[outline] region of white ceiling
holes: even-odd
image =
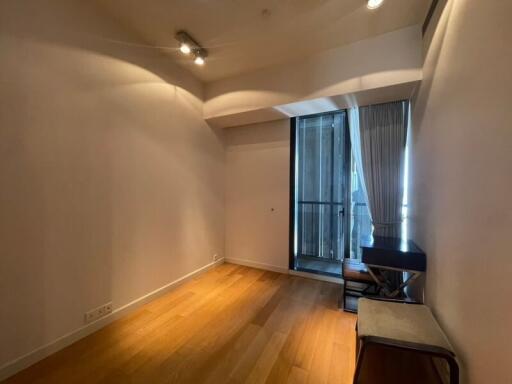
[[[199,79],[208,82],[303,57],[328,49],[423,22],[431,0],[385,0],[381,8],[371,11],[367,9],[365,0],[145,0],[96,0],[108,13],[139,34],[149,45],[161,47],[176,61],[190,70]],[[185,29],[209,51],[206,65],[199,67],[193,64],[191,59],[179,53],[174,34],[178,29]]]

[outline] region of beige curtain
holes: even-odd
[[[375,236],[394,237],[400,237],[401,230],[405,152],[408,118],[409,101],[401,101],[368,106],[359,108],[359,123],[362,165],[369,205]]]

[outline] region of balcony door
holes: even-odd
[[[350,142],[348,130],[347,116],[345,110],[336,112],[300,117],[292,119],[291,135],[292,141],[291,213],[290,268],[296,270],[324,274],[338,277],[341,276],[341,263],[349,248],[348,234],[349,226],[348,220],[350,208],[349,197],[350,185]]]

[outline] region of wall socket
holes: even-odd
[[[112,302],[109,302],[89,311],[85,313],[84,318],[85,323],[87,324],[92,322],[111,313],[112,311]]]
[[[213,261],[217,261],[221,259],[221,258],[220,254],[216,253],[214,253],[213,256]]]

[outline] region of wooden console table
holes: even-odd
[[[405,298],[404,288],[415,280],[426,271],[426,255],[415,243],[410,240],[404,240],[397,238],[373,237],[366,241],[361,245],[362,253],[362,262],[366,265],[368,272],[379,287],[381,295],[390,299]],[[402,273],[407,272],[408,276],[395,287],[380,271],[392,271]]]

